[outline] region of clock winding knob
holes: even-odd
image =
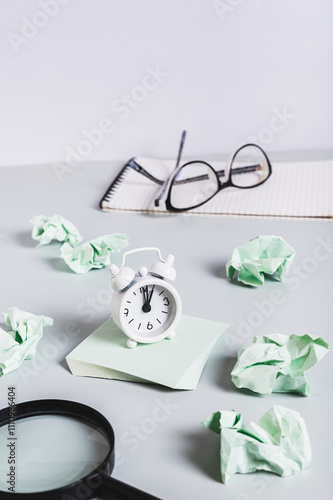
[[[157,275],[167,279],[173,282],[176,278],[176,271],[174,265],[174,255],[170,254],[168,254],[166,259],[165,261],[161,261],[161,260],[154,263],[150,271],[151,274]]]
[[[138,272],[138,274],[142,277],[146,276],[148,274],[148,270],[147,267],[143,266],[141,266]]]
[[[111,279],[110,283],[113,290],[116,292],[120,291],[127,287],[133,280],[135,276],[135,271],[128,267],[123,267],[119,270],[118,266],[111,264],[109,268],[111,275]]]

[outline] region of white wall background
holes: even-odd
[[[333,2],[327,0],[78,0],[0,0],[0,165],[17,165],[47,162],[64,162],[70,149],[83,158],[97,160],[126,159],[131,155],[175,156],[182,128],[188,131],[185,156],[227,153],[249,138],[263,145],[267,150],[332,149],[333,89]],[[102,121],[105,131],[90,137],[90,147],[84,132],[100,126]],[[146,75],[157,66],[164,75],[157,82]],[[130,101],[120,109],[120,102],[130,95]]]

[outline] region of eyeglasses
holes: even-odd
[[[210,200],[223,189],[230,187],[245,189],[256,187],[266,182],[272,172],[271,164],[266,154],[261,147],[255,144],[247,144],[242,146],[231,155],[223,170],[215,170],[208,162],[194,160],[179,166],[187,131],[183,131],[180,144],[176,165],[173,171],[165,181],[158,179],[150,174],[132,158],[127,165],[162,187],[155,201],[156,207],[164,206],[168,210],[174,212],[181,212],[197,208]],[[220,178],[225,179],[223,183]]]

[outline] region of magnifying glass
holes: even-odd
[[[89,500],[101,495],[104,499],[124,500],[158,500],[158,498],[110,477],[115,464],[115,439],[112,427],[106,418],[93,408],[76,402],[50,399],[25,402],[0,410],[0,499],[5,500],[13,500],[14,496],[23,500]]]

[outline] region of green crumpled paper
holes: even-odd
[[[227,276],[232,279],[236,271],[238,271],[238,280],[248,285],[257,286],[263,285],[264,281],[264,274],[277,274],[278,279],[281,279],[283,273],[287,273],[293,261],[295,254],[295,250],[281,237],[272,235],[268,236],[259,236],[251,240],[247,243],[236,248],[233,252],[226,265]]]
[[[80,245],[73,248],[70,244],[64,243],[61,248],[61,256],[69,267],[76,273],[84,273],[94,268],[101,268],[110,264],[110,252],[118,252],[128,245],[128,236],[125,234],[109,234],[90,241],[85,242]]]
[[[0,376],[7,374],[15,369],[26,359],[30,359],[35,356],[37,344],[43,334],[43,327],[53,325],[53,319],[46,316],[40,316],[21,310],[15,307],[9,309],[9,313],[3,313],[7,325],[13,330],[8,332],[0,328]]]
[[[61,242],[67,242],[71,245],[74,246],[82,242],[82,237],[76,227],[69,221],[59,215],[53,215],[51,218],[43,215],[37,215],[32,220],[33,227],[31,236],[35,240],[40,242],[37,246],[48,244],[53,240],[57,240]]]
[[[327,352],[330,346],[320,337],[315,339],[308,335],[290,335],[273,334],[264,336],[255,336],[252,343],[244,345],[238,350],[238,359],[231,373],[232,382],[239,388],[246,388],[256,393],[267,394],[274,392],[295,392],[306,396],[310,394],[310,386],[303,373],[313,367]]]
[[[305,422],[298,412],[275,404],[271,409],[262,416],[258,424],[251,422],[248,426],[244,427],[242,415],[233,411],[219,411],[212,414],[203,422],[204,426],[220,435],[220,463],[222,482],[226,483],[235,473],[248,473],[260,470],[269,471],[282,476],[288,476],[299,472],[310,465],[311,457],[311,446]]]

